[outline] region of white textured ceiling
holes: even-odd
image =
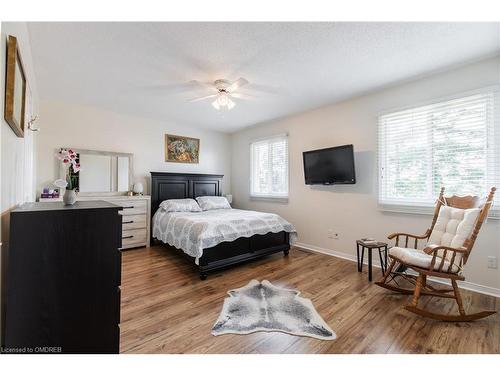
[[[321,106],[441,69],[498,54],[500,50],[499,23],[269,23],[28,23],[39,95],[43,99],[59,99],[102,108],[128,114],[227,132],[232,132],[247,126]],[[205,92],[180,92],[177,86],[191,80],[210,81],[220,78],[236,79],[241,76],[249,80],[246,93],[265,84],[275,89],[251,101],[239,101],[231,112],[219,112],[213,109],[209,101],[189,103],[189,99]]]

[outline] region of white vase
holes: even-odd
[[[65,205],[72,205],[76,202],[77,198],[75,190],[72,190],[66,189],[64,194],[63,197],[63,201]]]

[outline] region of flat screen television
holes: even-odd
[[[344,145],[341,146],[303,152],[303,157],[305,180],[306,185],[322,184],[324,185],[339,184],[356,184],[353,145]]]

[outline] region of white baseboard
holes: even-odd
[[[458,284],[461,288],[479,293],[492,296],[495,297],[500,298],[500,289],[482,285],[466,281],[458,281]],[[451,283],[449,283],[443,280],[436,280],[438,279],[431,278],[431,280],[445,284],[451,285]]]
[[[297,247],[314,252],[332,256],[350,261],[357,262],[357,256],[316,246],[298,242],[293,245],[293,246]],[[482,294],[489,295],[495,297],[500,298],[500,289],[482,285],[466,281],[458,281],[459,287],[463,289],[473,291]],[[451,285],[451,283],[446,280],[430,277],[429,280],[442,284]],[[374,267],[381,268],[374,254],[373,265]],[[363,264],[367,264],[367,260],[364,260]]]
[[[319,247],[312,245],[297,242],[292,245],[295,247],[299,247],[306,250],[332,256],[350,261],[357,262],[357,256],[345,253]],[[380,267],[378,259],[378,254],[374,253],[373,258],[372,266],[377,268],[381,268]],[[367,256],[366,255],[362,264],[368,265]]]

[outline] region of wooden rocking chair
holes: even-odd
[[[416,235],[405,233],[394,233],[388,236],[389,239],[396,239],[395,246],[388,251],[391,262],[382,279],[375,284],[390,290],[405,294],[413,294],[412,302],[404,308],[416,314],[438,320],[460,322],[473,321],[493,314],[497,311],[484,311],[472,314],[466,314],[457,284],[457,280],[463,281],[462,270],[468,259],[482,225],[492,204],[496,188],[493,187],[485,201],[476,196],[452,197],[444,198],[444,188],[441,189],[430,228],[422,235]],[[458,305],[459,315],[450,315],[435,313],[419,308],[418,303],[420,295],[427,295],[455,299]],[[451,281],[452,288],[437,288],[427,284],[427,276],[447,279]],[[406,289],[401,287],[397,280],[404,279],[414,285],[414,289]],[[422,251],[417,248],[419,240],[428,240],[425,247]],[[419,276],[405,272],[406,268],[415,271]],[[400,247],[404,241],[404,247]]]

